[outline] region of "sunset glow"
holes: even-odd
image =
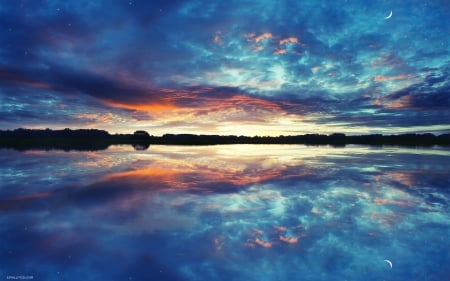
[[[286,135],[341,132],[351,134],[423,132],[441,133],[450,130],[449,112],[450,60],[448,22],[450,11],[447,1],[417,2],[408,5],[401,1],[338,1],[199,1],[103,1],[82,5],[78,1],[6,1],[0,9],[0,127],[7,130],[20,127],[37,128],[95,128],[124,133],[139,129],[147,130],[150,134],[181,133],[251,135]],[[385,18],[389,11],[393,11],[392,17]]]

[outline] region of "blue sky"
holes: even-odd
[[[450,128],[450,22],[450,4],[446,0],[425,1],[221,1],[5,1],[0,8],[0,128],[9,129],[20,127],[39,128],[97,128],[115,132],[130,132],[143,128],[152,134],[179,133],[266,135],[343,132],[351,134],[421,132],[448,132]]]

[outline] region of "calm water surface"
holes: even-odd
[[[29,151],[0,150],[0,279],[22,276],[36,280],[328,280],[448,280],[450,259],[450,148],[419,149],[388,147],[382,148],[350,146],[343,148],[285,145],[230,145],[226,146],[151,146],[147,151],[134,151],[132,147],[116,146],[97,152]]]

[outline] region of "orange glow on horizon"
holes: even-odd
[[[194,190],[203,184],[207,184],[219,181],[232,186],[241,186],[269,180],[280,176],[280,171],[255,171],[254,173],[248,174],[245,170],[228,168],[220,170],[213,167],[205,169],[195,164],[182,166],[182,163],[172,163],[176,165],[164,167],[162,163],[160,167],[150,167],[122,172],[113,173],[102,179],[105,181],[127,180],[138,184],[146,182],[159,185],[161,188],[177,186],[177,190],[184,189]],[[198,171],[202,171],[201,176],[198,175]],[[192,180],[194,177],[196,180]]]
[[[170,154],[165,157],[161,157],[157,160],[141,161],[138,166],[126,171],[113,172],[101,179],[102,182],[119,181],[124,181],[131,182],[139,187],[171,191],[190,190],[209,191],[210,187],[228,189],[237,186],[246,186],[268,181],[275,178],[289,178],[293,176],[300,176],[297,170],[292,171],[286,161],[292,161],[292,158],[270,159],[262,155],[253,156],[248,150],[242,152],[234,151],[230,154],[228,146],[225,151],[214,149],[215,153],[207,157],[196,154],[194,150],[192,155],[186,158],[181,159],[173,158]],[[231,158],[239,152],[244,157],[237,159]],[[293,160],[298,166],[303,162],[299,159]],[[220,181],[220,184],[211,185]],[[215,161],[210,161],[212,156]],[[306,176],[308,171],[303,171]],[[277,228],[281,231],[283,227]]]
[[[138,104],[128,103],[130,104],[124,103],[115,102],[109,101],[104,102],[109,106],[113,107],[118,108],[148,112],[155,112],[172,111],[178,109],[178,107],[170,103],[156,103]]]
[[[271,116],[276,112],[282,115],[286,113],[278,104],[261,98],[250,97],[245,95],[234,95],[224,98],[198,96],[201,94],[195,93],[183,94],[164,99],[160,102],[142,103],[122,103],[111,101],[104,101],[109,106],[136,111],[146,112],[155,117],[155,115],[162,117],[166,121],[183,120],[190,119],[204,115],[208,115],[211,122],[226,121],[231,118],[230,114],[237,112],[244,122],[248,118],[253,118],[258,117],[262,121]]]

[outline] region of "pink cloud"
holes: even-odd
[[[273,53],[277,55],[285,54],[287,52],[286,49],[278,49]]]
[[[292,237],[284,236],[280,235],[279,238],[280,241],[291,244],[295,244],[298,243],[298,239],[300,238],[296,237]]]
[[[262,240],[258,238],[256,238],[255,241],[256,244],[262,247],[266,248],[270,248],[272,247],[272,243],[267,241]]]
[[[258,46],[256,47],[251,51],[255,52],[258,52],[263,50],[264,48],[264,46],[260,45],[262,46]]]
[[[272,33],[267,32],[265,33],[264,33],[254,38],[254,41],[257,43],[265,39],[269,39],[273,37]]]
[[[288,37],[290,38],[286,38],[279,41],[279,44],[282,45],[287,44],[289,43],[294,44],[298,43],[298,38],[294,37]]]
[[[411,78],[411,75],[404,74],[401,74],[393,76],[389,76],[379,75],[375,76],[374,81],[377,82],[383,82],[387,81],[400,80],[407,79]]]
[[[282,226],[274,226],[274,229],[280,232],[286,232],[287,231],[286,227]]]

